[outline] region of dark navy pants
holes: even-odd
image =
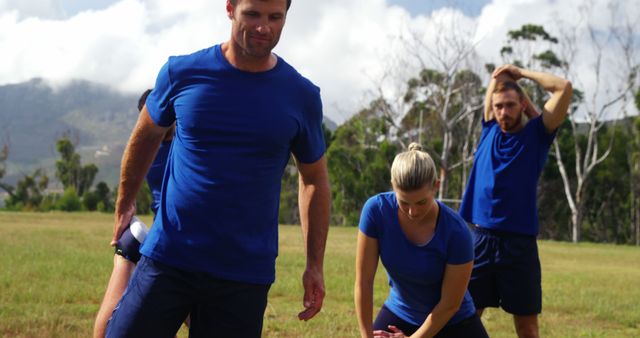
[[[473,315],[456,323],[449,324],[442,328],[433,338],[489,338],[489,337],[480,319],[476,314]],[[417,331],[420,327],[405,321],[396,315],[383,305],[379,312],[373,325],[373,330],[381,330],[390,331],[387,326],[391,325],[395,326],[401,330],[408,337]]]
[[[116,307],[108,324],[106,337],[174,337],[187,315],[191,316],[189,337],[211,337],[228,334],[239,337],[261,337],[263,317],[270,285],[262,285],[236,282],[215,278],[205,273],[184,271],[158,262],[143,256],[138,265],[122,298]]]

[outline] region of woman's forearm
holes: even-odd
[[[373,285],[368,285],[356,282],[354,293],[356,313],[361,337],[366,338],[373,337],[373,328],[372,324],[373,320]]]

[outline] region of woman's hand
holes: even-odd
[[[391,332],[383,330],[373,330],[374,338],[391,337],[398,338],[402,338],[406,337],[405,335],[400,329],[395,326],[389,324],[388,328]]]

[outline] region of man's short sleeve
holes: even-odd
[[[543,119],[542,115],[540,115],[530,121],[529,123],[533,123],[537,134],[540,139],[547,148],[552,144],[555,137],[559,128],[559,127],[550,133],[546,129]]]
[[[147,109],[151,118],[158,126],[167,127],[171,125],[176,119],[173,103],[173,90],[174,90],[170,72],[170,66],[171,58],[161,69],[157,77],[155,86],[149,95],[146,102]]]
[[[292,151],[297,160],[303,163],[313,163],[320,159],[324,153],[326,149],[322,124],[323,119],[322,104],[320,96],[320,89],[313,85],[313,92],[308,99],[298,135],[294,140],[291,146]]]

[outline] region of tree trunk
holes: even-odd
[[[443,141],[443,147],[441,159],[440,172],[440,188],[438,194],[438,199],[441,200],[445,198],[447,193],[448,185],[448,180],[447,175],[449,163],[449,156],[451,145],[450,147],[451,140],[451,136],[449,131],[445,131]]]

